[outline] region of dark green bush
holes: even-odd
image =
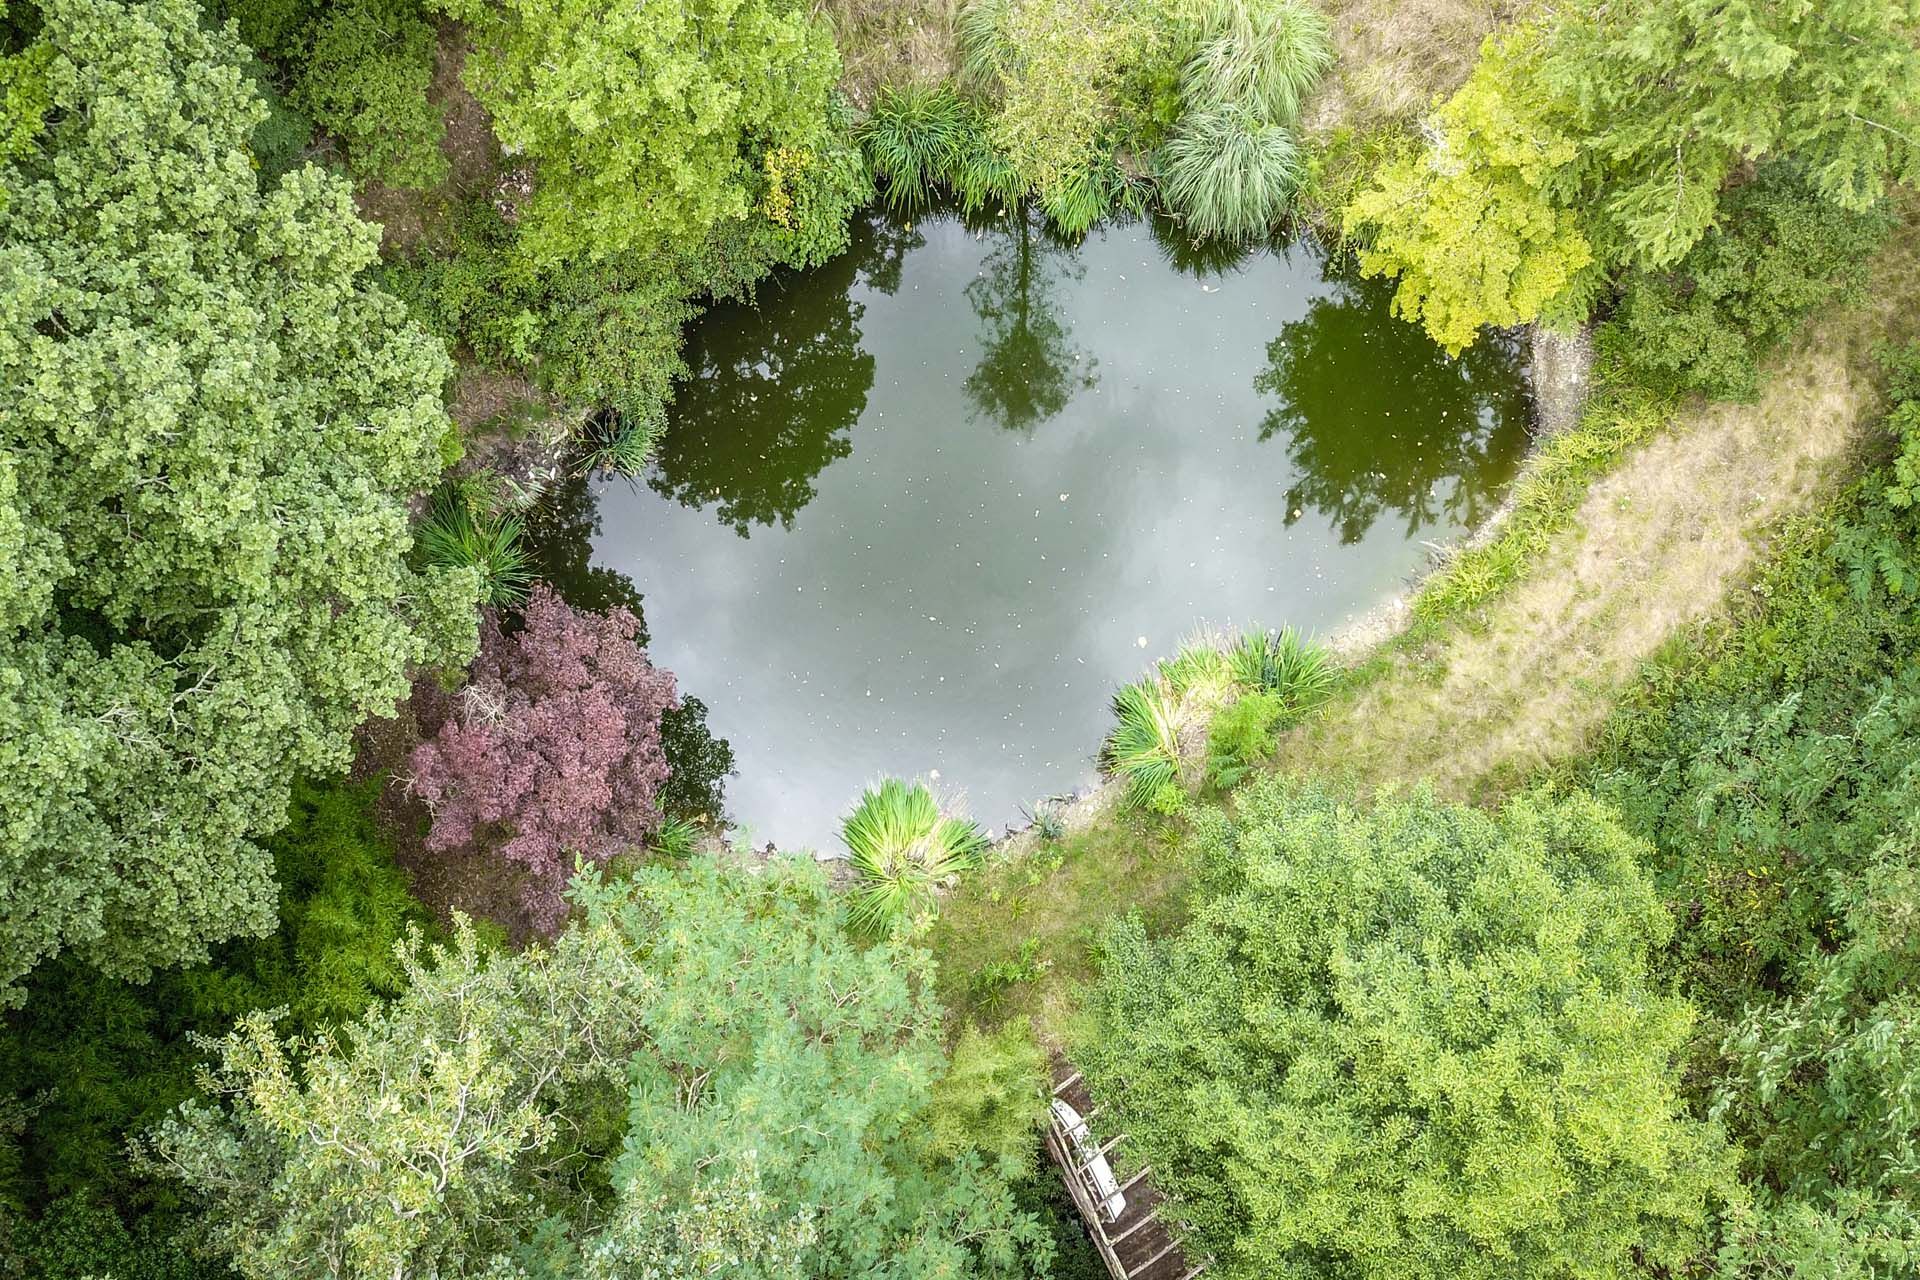
[[[161,971],[145,986],[108,978],[66,956],[37,970],[25,1008],[9,1012],[0,1045],[0,1082],[32,1109],[23,1134],[19,1200],[33,1208],[63,1194],[92,1191],[123,1207],[144,1203],[144,1193],[128,1171],[124,1140],[191,1095],[201,1051],[188,1040],[190,1033],[223,1034],[238,1015],[260,1008],[286,1008],[288,1030],[307,1032],[349,1019],[377,998],[394,995],[403,979],[392,952],[408,925],[425,920],[370,813],[375,786],[301,783],[293,793],[289,825],[269,842],[281,890],[281,926],[273,936],[220,947],[209,966]]]
[[[0,1224],[0,1275],[14,1276],[7,1268],[7,1249],[11,1249],[27,1275],[37,1280],[237,1280],[236,1274],[223,1264],[195,1256],[182,1235],[170,1234],[171,1223],[157,1215],[143,1218],[129,1228],[114,1210],[83,1195],[63,1197],[37,1218],[20,1220],[9,1234]]]
[[[439,148],[444,129],[443,112],[428,97],[434,67],[436,34],[413,0],[350,0],[325,8],[312,24],[304,52],[297,62],[293,102],[346,144],[350,163],[357,172],[397,187],[429,190],[445,180],[449,164]]]
[[[681,353],[681,332],[710,299],[743,298],[775,267],[816,267],[845,249],[852,212],[873,193],[843,109],[836,104],[836,127],[849,138],[843,150],[787,171],[774,156],[763,165],[768,185],[761,214],[728,222],[700,243],[607,257],[576,256],[557,266],[540,266],[521,252],[514,228],[489,201],[475,200],[457,209],[449,248],[388,268],[385,283],[449,344],[465,347],[484,365],[525,369],[545,390],[572,409],[578,422],[614,423],[625,468],[638,469],[661,432],[676,381],[688,375]]]
[[[1601,345],[1637,379],[1663,390],[1695,390],[1714,398],[1749,399],[1757,392],[1758,363],[1787,338],[1807,313],[1830,300],[1856,296],[1868,280],[1871,256],[1891,231],[1895,219],[1885,208],[1862,214],[1843,210],[1816,195],[1792,166],[1777,162],[1723,198],[1718,222],[1671,271],[1633,271],[1626,279],[1619,308],[1601,333]]]

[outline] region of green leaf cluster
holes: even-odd
[[[1821,198],[1789,164],[1775,163],[1723,197],[1718,221],[1675,266],[1665,270],[1635,269],[1624,278],[1619,306],[1598,335],[1602,349],[1639,383],[1671,391],[1699,391],[1712,398],[1746,400],[1758,393],[1758,362],[1787,338],[1806,314],[1827,302],[1856,300],[1868,280],[1873,255],[1893,229],[1895,219],[1884,205],[1859,212],[1838,208]]]
[[[966,82],[987,104],[971,121],[956,121],[950,113],[908,113],[891,103],[890,118],[869,142],[884,173],[891,158],[931,149],[961,124],[958,139],[946,145],[956,190],[986,189],[1002,200],[1031,191],[1060,232],[1075,237],[1115,210],[1144,211],[1150,173],[1158,179],[1160,200],[1195,238],[1249,239],[1267,233],[1283,216],[1302,175],[1290,129],[1304,99],[1333,61],[1329,24],[1306,0],[1184,0],[1171,4],[1124,0],[967,0],[956,20]],[[910,178],[926,172],[925,166],[899,166]]]
[[[575,882],[580,917],[549,949],[484,958],[463,922],[450,948],[405,948],[406,993],[335,1034],[289,1046],[264,1015],[249,1016],[219,1045],[222,1105],[190,1104],[157,1133],[150,1157],[207,1202],[211,1242],[245,1275],[281,1279],[418,1275],[589,1279],[643,1275],[987,1277],[1043,1276],[1052,1249],[1035,1223],[1016,1209],[1004,1168],[974,1151],[936,1152],[925,1118],[944,1070],[925,954],[890,943],[860,949],[845,935],[845,905],[811,863],[794,859],[750,872],[700,860],[678,869],[646,868],[624,883]]]
[[[426,190],[445,182],[449,165],[440,147],[445,125],[443,110],[428,97],[435,64],[436,32],[414,0],[348,0],[326,6],[315,16],[301,51],[288,61],[295,69],[291,103],[345,143],[355,171],[397,187]]]
[[[1722,217],[1721,192],[1753,163],[1773,158],[1797,165],[1812,193],[1830,209],[1863,215],[1883,200],[1889,185],[1920,173],[1920,54],[1911,37],[1920,9],[1914,0],[1857,0],[1730,7],[1721,0],[1630,0],[1620,4],[1571,4],[1488,41],[1472,76],[1432,117],[1422,146],[1390,163],[1346,209],[1344,230],[1361,241],[1363,268],[1402,280],[1397,306],[1451,350],[1466,346],[1480,327],[1583,319],[1608,277],[1631,266],[1660,272],[1681,261]]]
[[[0,935],[0,999],[39,961],[67,949],[116,976],[142,978],[155,967],[203,960],[212,941],[271,932],[276,898],[269,857],[256,841],[282,824],[291,776],[343,766],[355,724],[397,703],[413,666],[456,659],[473,645],[474,575],[412,570],[407,508],[458,450],[439,395],[450,365],[444,350],[364,275],[377,249],[344,184],[308,166],[261,190],[248,143],[265,110],[241,69],[242,50],[186,0],[51,0],[42,10],[50,120],[36,147],[0,170],[0,671]]]
[[[813,225],[822,212],[783,200],[782,186],[841,164],[846,148],[828,108],[841,67],[828,25],[800,0],[643,0],[614,9],[588,0],[447,0],[439,7],[467,24],[476,46],[464,69],[467,83],[491,114],[495,132],[509,154],[528,156],[536,168],[536,186],[521,227],[526,253],[537,267],[555,267],[577,257],[599,258],[700,244],[721,228],[757,214],[782,227]]]
[[[1679,1268],[1706,1243],[1711,1209],[1729,1185],[1724,1145],[1714,1130],[1688,1117],[1674,1087],[1674,1059],[1691,1026],[1692,1011],[1649,981],[1648,956],[1672,928],[1638,861],[1644,851],[1600,804],[1584,796],[1523,795],[1496,814],[1441,805],[1423,791],[1357,808],[1293,781],[1267,776],[1238,791],[1233,819],[1213,811],[1194,823],[1208,869],[1184,927],[1170,937],[1150,939],[1137,917],[1113,927],[1102,942],[1093,1027],[1076,1057],[1194,1231],[1188,1254],[1212,1255],[1227,1277],[1616,1277],[1642,1263]]]
[[[778,266],[816,268],[846,248],[851,214],[873,194],[846,107],[836,100],[822,104],[821,137],[811,148],[768,150],[758,171],[756,208],[682,240],[616,252],[550,256],[492,200],[476,200],[456,209],[450,246],[389,268],[385,279],[429,328],[495,367],[521,368],[582,421],[583,442],[636,471],[663,430],[675,383],[689,374],[681,355],[681,332],[710,299],[750,297],[758,282]],[[629,192],[641,204],[661,197]],[[585,418],[597,414],[591,438]]]

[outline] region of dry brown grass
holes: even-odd
[[[1467,78],[1484,37],[1533,6],[1533,0],[1319,0],[1334,28],[1337,66],[1306,113],[1310,131],[1323,134],[1342,124],[1364,125],[1390,119],[1407,119],[1426,111],[1437,97],[1449,94]]]
[[[1920,231],[1909,226],[1875,265],[1873,301],[1815,319],[1766,379],[1760,400],[1749,405],[1693,405],[1590,490],[1570,529],[1517,585],[1421,647],[1390,654],[1385,670],[1282,744],[1281,768],[1336,775],[1362,787],[1428,777],[1445,796],[1483,799],[1517,782],[1539,766],[1577,753],[1639,667],[1670,635],[1720,609],[1730,588],[1750,571],[1759,534],[1782,517],[1809,505],[1825,490],[1878,400],[1879,377],[1872,351],[1881,341],[1918,330],[1913,304],[1920,296]]]
[[[816,10],[831,20],[843,62],[842,86],[858,108],[865,110],[883,86],[916,83],[931,85],[951,79],[957,73],[958,61],[954,22],[959,0],[821,0]]]

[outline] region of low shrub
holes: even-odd
[[[1244,695],[1217,713],[1209,726],[1207,749],[1207,770],[1209,782],[1218,789],[1227,790],[1239,785],[1255,768],[1273,755],[1276,745],[1274,729],[1288,713],[1288,703],[1279,694],[1262,691]]]
[[[1012,1175],[1029,1167],[1040,1144],[1040,1132],[1047,1105],[1047,1061],[1024,1024],[1017,1020],[996,1031],[985,1031],[970,1024],[963,1029],[953,1047],[945,1074],[934,1084],[928,1122],[932,1150],[941,1155],[956,1157],[975,1150],[995,1159]]]
[[[292,95],[294,104],[346,144],[350,163],[357,172],[393,186],[424,191],[445,181],[449,163],[439,147],[444,130],[443,112],[427,96],[434,70],[436,33],[412,0],[351,0],[326,6],[313,23],[305,55],[294,63],[298,75]]]

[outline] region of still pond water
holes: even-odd
[[[610,583],[622,574],[642,596],[652,658],[709,705],[711,731],[732,740],[739,774],[726,787],[730,816],[756,841],[837,849],[837,821],[874,777],[931,775],[989,827],[1017,819],[1022,806],[1093,780],[1111,694],[1199,625],[1289,624],[1323,635],[1392,594],[1426,561],[1425,543],[1453,539],[1496,507],[1525,447],[1529,401],[1516,352],[1492,343],[1452,361],[1388,311],[1389,290],[1305,244],[1228,263],[1185,261],[1145,224],[1110,227],[1069,248],[1011,217],[973,228],[947,216],[910,224],[878,217],[856,228],[852,251],[823,270],[769,281],[755,306],[718,307],[693,329],[672,425],[647,478],[602,482],[583,495],[577,558]]]

